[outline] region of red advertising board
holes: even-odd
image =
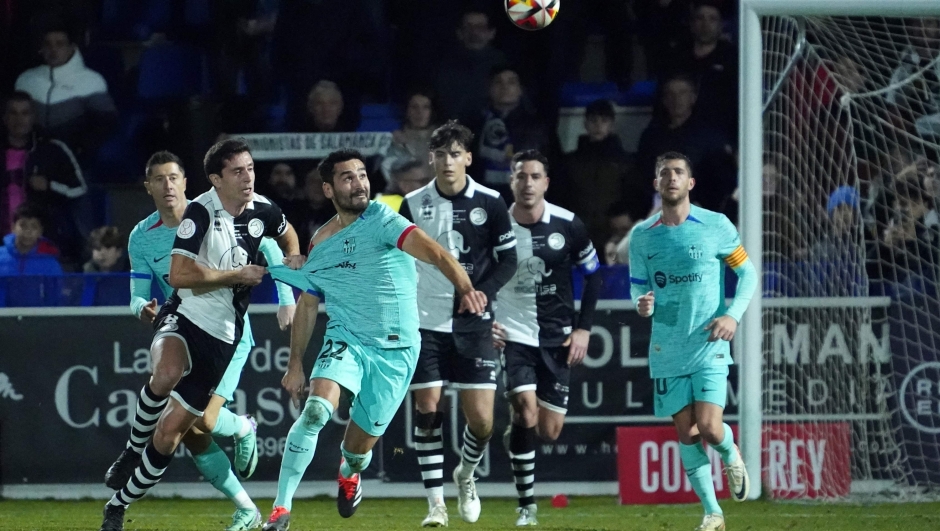
[[[764,457],[763,461],[764,481],[774,498],[818,498],[846,496],[850,486],[850,448],[849,425],[845,423],[791,424],[766,425],[763,434]],[[694,503],[698,501],[682,466],[675,429],[668,426],[623,427],[617,428],[617,442],[620,503],[625,504],[649,504]],[[727,498],[730,494],[718,452],[708,448],[712,466],[712,475],[718,499]],[[737,439],[737,426],[731,427]]]
[[[851,450],[850,427],[847,422],[830,423],[789,423],[764,426],[762,446],[764,450],[762,465],[765,486],[774,498],[820,498],[843,497],[849,494],[851,483],[850,454]]]

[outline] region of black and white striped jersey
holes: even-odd
[[[179,254],[195,260],[198,265],[211,269],[226,271],[238,269],[246,265],[258,263],[260,241],[264,237],[279,237],[287,231],[288,223],[280,208],[265,197],[257,194],[241,214],[235,217],[225,211],[214,188],[190,202],[179,225],[171,254]],[[240,339],[251,288],[243,285],[234,286],[208,291],[196,289],[176,289],[166,304],[176,305],[177,311],[211,335],[221,340],[232,343]]]
[[[485,329],[492,325],[492,303],[508,274],[499,282],[490,282],[500,263],[496,255],[516,247],[516,238],[511,226],[507,207],[499,193],[476,182],[467,175],[467,186],[455,196],[446,196],[439,191],[435,181],[407,195],[401,206],[400,214],[415,224],[449,251],[463,266],[475,288],[486,293],[488,300],[487,310],[482,317],[466,313],[458,314],[459,301],[455,296],[454,285],[434,266],[418,260],[418,304],[421,329],[442,332],[465,331]]]
[[[531,225],[517,223],[510,207],[510,217],[517,240],[518,263],[515,275],[498,293],[498,320],[506,330],[510,341],[533,346],[552,347],[562,345],[576,324],[572,280],[572,268],[577,265],[586,276],[595,273],[599,267],[597,254],[583,222],[571,212],[545,201],[544,213],[539,221]]]

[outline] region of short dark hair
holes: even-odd
[[[29,202],[21,203],[14,211],[13,218],[13,224],[17,223],[21,219],[34,219],[39,220],[40,224],[45,225],[45,212],[43,208],[35,203]]]
[[[515,154],[512,158],[510,167],[514,171],[517,163],[520,163],[528,161],[535,161],[539,162],[543,165],[546,176],[549,174],[549,161],[542,153],[535,149],[526,149]]]
[[[722,18],[724,18],[724,14],[722,11],[722,6],[720,1],[714,0],[695,0],[692,4],[692,13],[703,7],[709,7],[714,9],[718,11]]]
[[[349,148],[343,148],[332,152],[320,162],[317,168],[319,174],[324,183],[328,183],[334,186],[334,174],[335,165],[352,160],[358,160],[365,163],[365,157],[359,151]]]
[[[596,116],[614,119],[615,117],[615,110],[613,105],[609,99],[598,99],[587,105],[585,112],[586,117]]]
[[[164,150],[162,151],[158,151],[151,155],[146,164],[145,169],[145,179],[149,178],[152,168],[157,165],[172,163],[177,164],[181,171],[185,176],[185,171],[181,160],[178,156],[171,152]]]
[[[38,34],[38,39],[41,43],[49,33],[64,33],[67,37],[70,44],[75,42],[74,35],[74,30],[63,15],[58,13],[50,16],[41,22]]]
[[[27,102],[32,104],[33,100],[29,93],[21,90],[17,90],[7,95],[4,99],[4,108],[11,102],[18,101],[23,102]]]
[[[238,138],[231,138],[217,142],[209,149],[204,159],[204,170],[207,178],[213,174],[221,175],[223,169],[226,161],[239,154],[248,152],[250,154],[251,150],[249,145],[244,139]]]
[[[693,169],[691,161],[687,156],[679,152],[673,151],[664,153],[657,157],[655,167],[655,173],[658,178],[661,169],[668,160],[683,160],[687,166],[690,177],[693,175]]]
[[[465,150],[470,151],[474,135],[467,127],[461,124],[456,120],[450,120],[433,131],[429,143],[430,151],[451,146],[455,142]]]
[[[124,243],[123,236],[119,228],[114,226],[104,226],[94,229],[89,236],[89,244],[91,249],[112,248],[124,248]]]

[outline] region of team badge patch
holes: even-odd
[[[477,226],[481,225],[486,222],[487,218],[487,212],[482,208],[478,207],[473,209],[470,213],[469,218],[472,224]]]
[[[344,253],[348,254],[354,252],[356,245],[356,241],[354,237],[352,238],[346,238],[343,243],[343,249]]]
[[[553,233],[548,237],[547,242],[550,248],[554,250],[559,250],[563,248],[565,244],[565,240],[564,236],[557,232]]]
[[[433,202],[429,194],[425,194],[422,199],[422,205],[420,210],[420,214],[423,220],[428,221],[433,220],[434,216],[434,209]]]
[[[259,238],[263,235],[265,227],[264,223],[261,219],[255,218],[250,221],[248,225],[248,231],[251,236],[255,238]]]
[[[697,245],[690,245],[688,251],[689,257],[696,260],[702,257],[703,253],[702,247]]]
[[[177,232],[177,236],[182,239],[188,239],[194,235],[196,229],[196,225],[192,219],[184,219],[179,226]]]

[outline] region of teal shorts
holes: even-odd
[[[350,418],[364,431],[373,436],[381,436],[398,410],[406,395],[417,364],[420,344],[405,348],[387,349],[363,345],[341,324],[332,324],[327,328],[322,349],[314,363],[311,379],[322,378],[336,382],[350,394]]]
[[[243,368],[253,347],[252,336],[246,322],[246,328],[238,345],[237,345],[235,353],[226,370],[219,384],[213,392],[214,394],[224,398],[228,402],[233,401],[234,392],[238,386]]]
[[[658,417],[671,417],[693,402],[709,402],[724,408],[727,395],[728,365],[702,369],[689,375],[654,379],[654,414]]]

